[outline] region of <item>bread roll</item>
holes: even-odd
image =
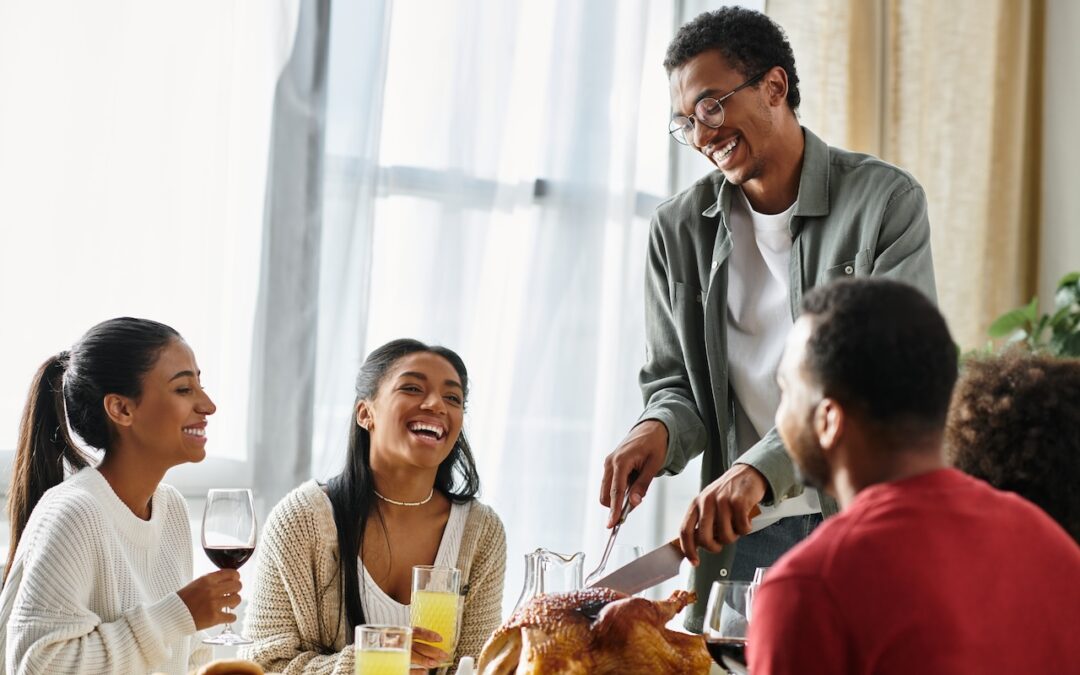
[[[236,659],[218,659],[208,663],[196,671],[196,675],[264,675],[264,670],[257,664],[248,660]]]

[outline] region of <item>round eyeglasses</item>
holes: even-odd
[[[701,123],[707,127],[715,129],[723,125],[725,118],[725,113],[722,103],[739,91],[754,84],[772,69],[767,69],[749,79],[718,99],[714,98],[703,98],[697,101],[694,108],[694,112],[691,116],[677,115],[673,116],[669,124],[669,133],[674,140],[684,145],[694,145],[693,141],[695,134],[696,123]]]

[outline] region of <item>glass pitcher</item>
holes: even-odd
[[[562,554],[539,548],[525,555],[525,583],[521,594],[514,608],[515,612],[535,596],[546,593],[560,593],[583,589],[583,567],[584,553],[578,552],[571,555]]]

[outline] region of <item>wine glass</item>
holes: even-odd
[[[202,521],[202,543],[205,553],[216,566],[222,569],[239,569],[252,555],[255,548],[257,527],[251,489],[211,489],[208,493]],[[204,639],[204,643],[218,645],[234,645],[251,644],[251,640],[231,630],[231,623],[227,623],[218,635]]]
[[[764,580],[770,568],[768,567],[757,567],[752,581],[749,585],[747,593],[746,608],[746,615],[747,621],[752,620],[752,611],[754,595],[760,587]]]
[[[747,675],[745,650],[749,621],[747,603],[749,583],[740,581],[713,582],[707,605],[704,626],[707,648],[714,661],[732,675]]]

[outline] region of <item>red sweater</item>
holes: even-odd
[[[753,675],[857,675],[951,675],[1080,673],[1080,549],[1065,531],[1034,505],[949,468],[905,480],[876,485],[861,491],[849,507],[778,561],[755,597],[747,650]]]

